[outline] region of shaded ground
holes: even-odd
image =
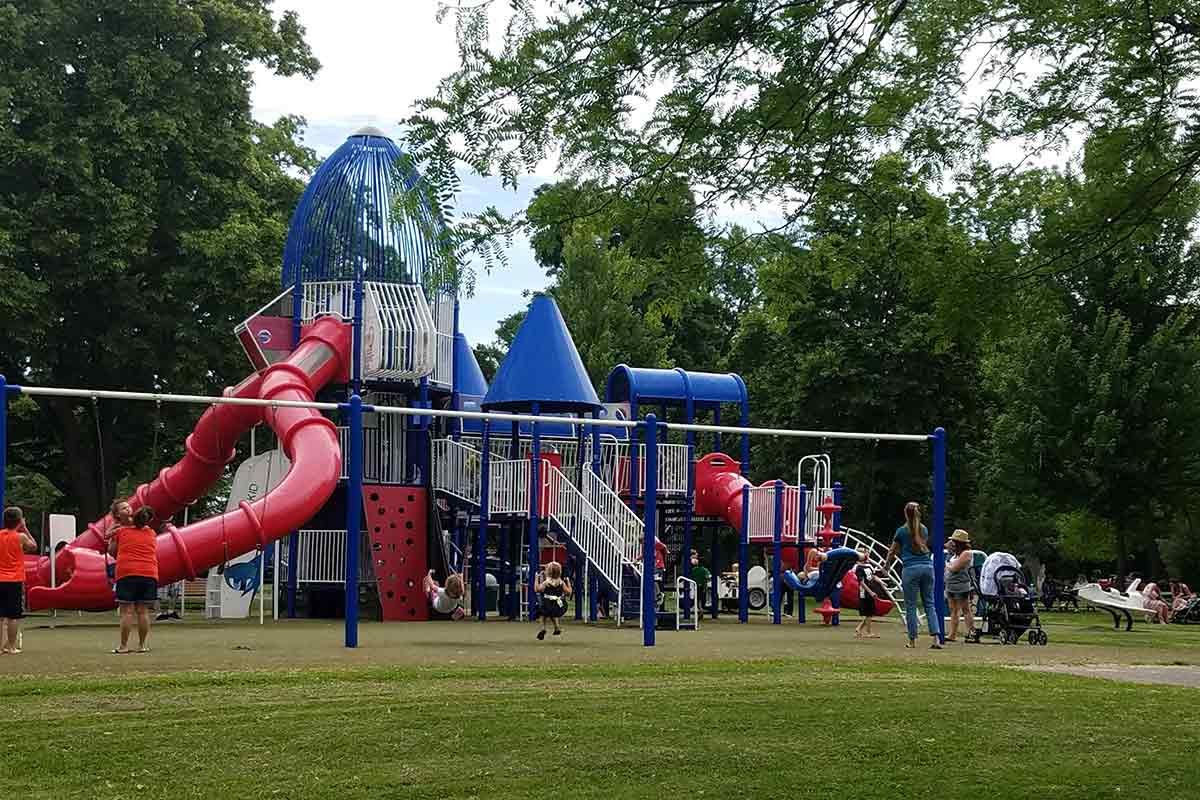
[[[893,620],[877,624],[880,640],[860,641],[853,638],[854,617],[837,629],[816,624],[771,626],[764,617],[754,617],[749,625],[738,625],[731,617],[704,623],[698,632],[658,632],[656,648],[642,647],[640,630],[567,623],[565,636],[537,642],[535,625],[494,621],[474,621],[398,624],[362,623],[358,650],[342,648],[343,628],[341,621],[285,620],[260,626],[246,622],[207,623],[197,618],[154,626],[151,654],[114,656],[107,652],[117,643],[113,616],[67,617],[54,630],[44,627],[48,620],[26,620],[23,655],[0,659],[2,672],[44,676],[105,673],[357,667],[372,665],[488,665],[499,667],[520,665],[685,662],[797,658],[850,663],[876,659],[953,664],[1200,664],[1200,628],[1137,626],[1133,632],[1115,631],[1099,615],[1046,615],[1051,644],[1047,647],[955,644],[940,652],[903,649],[903,627]]]

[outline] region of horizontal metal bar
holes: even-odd
[[[873,441],[927,441],[934,437],[929,434],[859,433],[855,432],[758,428],[677,423],[664,423],[663,426],[670,430],[723,433],[774,436],[783,437],[833,439],[847,439]]]
[[[55,396],[88,399],[109,399],[191,404],[219,404],[270,407],[290,407],[334,411],[348,409],[348,404],[213,396],[29,386],[11,384],[6,387],[11,392],[39,396]],[[581,424],[587,426],[631,429],[643,427],[645,423],[637,421],[573,418],[540,415],[461,411],[378,405],[364,405],[362,410],[388,415],[486,420],[513,423]],[[835,439],[874,441],[905,441],[922,442],[934,438],[927,434],[863,433],[851,432],[762,428],[659,422],[659,427],[669,430],[800,438]]]
[[[268,407],[282,407],[305,408],[332,411],[338,410],[345,404],[232,397],[102,390],[75,389],[18,385],[9,387],[17,393],[38,396],[74,397],[84,399],[111,399],[168,403],[213,405],[217,404]]]

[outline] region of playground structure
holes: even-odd
[[[704,530],[727,524],[739,533],[739,620],[748,617],[750,547],[761,547],[770,564],[768,584],[773,621],[780,624],[785,589],[800,595],[798,618],[804,621],[804,595],[826,600],[822,615],[836,625],[839,606],[858,596],[848,571],[859,546],[879,563],[887,545],[841,524],[844,496],[826,455],[804,457],[793,485],[776,479],[755,487],[748,479],[750,435],[932,442],[934,461],[933,546],[941,554],[945,474],[945,432],[923,435],[751,429],[747,387],[738,375],[615,366],[607,380],[604,403],[596,394],[558,308],[550,297],[536,297],[490,387],[458,327],[457,287],[439,283],[430,268],[437,219],[396,220],[390,212],[393,187],[415,185],[417,175],[399,172],[400,148],[376,130],[364,129],[349,138],[317,171],[294,215],[284,254],[282,293],[234,330],[254,372],[220,398],[7,385],[0,379],[0,469],[4,463],[4,406],[12,393],[209,404],[186,443],[184,458],[135,491],[129,502],[155,508],[162,526],[158,547],[162,583],[188,578],[265,551],[276,540],[287,539],[278,561],[287,576],[287,616],[296,616],[300,595],[333,584],[341,598],[348,646],[356,645],[359,605],[373,604],[384,621],[425,620],[432,615],[420,586],[425,572],[463,572],[471,588],[468,605],[475,618],[535,619],[534,578],[549,556],[560,559],[587,599],[587,617],[595,622],[602,599],[615,600],[617,623],[637,618],[649,645],[658,627],[698,627],[702,592],[710,596],[710,614],[719,614],[717,569],[707,588],[692,582],[688,555]],[[31,556],[26,563],[29,607],[103,610],[115,606],[104,543],[109,517],[90,524],[56,556]],[[225,475],[239,437],[263,424],[278,442],[259,497],[230,498],[228,512],[177,529],[169,521]],[[682,566],[669,582],[656,586],[654,544],[661,537]],[[800,581],[795,574],[814,547],[831,553],[814,580]],[[713,451],[697,459],[697,435],[713,436]],[[737,437],[739,459],[722,453],[723,437]],[[899,582],[894,573],[880,576],[895,599]],[[722,411],[736,410],[737,426],[722,425]],[[340,412],[346,423],[338,427],[324,412]],[[247,569],[242,587],[260,588]],[[711,560],[721,560],[713,533]]]

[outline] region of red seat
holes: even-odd
[[[813,610],[822,616],[824,625],[830,625],[832,617],[840,614],[841,609],[833,607],[829,598],[826,598],[822,605]]]

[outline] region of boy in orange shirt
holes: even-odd
[[[0,654],[17,654],[21,652],[19,645],[19,621],[23,616],[25,579],[24,554],[36,552],[37,545],[28,532],[21,509],[17,507],[9,507],[3,511],[3,527],[0,531]]]

